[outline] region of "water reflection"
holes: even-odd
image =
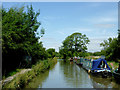
[[[68,86],[76,88],[92,88],[91,82],[90,78],[89,78],[87,73],[81,68],[80,68],[75,64],[71,62],[70,63],[60,62],[60,68],[61,72],[64,76],[64,80],[65,80]]]
[[[64,60],[59,60],[55,66],[51,70],[47,71],[46,72],[41,74],[37,77],[30,83],[29,84],[26,88],[120,88],[120,84],[118,84],[113,80],[110,78],[103,78],[92,76],[92,75],[87,73],[83,68],[76,65],[75,63],[71,62],[68,63],[63,61]]]
[[[35,88],[42,87],[42,85],[45,81],[46,83],[46,80],[49,75],[49,71],[44,72],[46,73],[42,73],[38,76],[36,77],[38,78],[33,79],[32,82],[31,82],[24,88]]]
[[[49,76],[49,71],[54,71],[54,69],[55,67],[50,68],[52,69],[45,71],[47,72],[42,73],[31,81],[25,88],[41,88],[43,83],[47,81],[47,79]]]
[[[92,82],[93,86],[93,88],[119,88],[120,90],[120,84],[116,83],[112,77],[108,78],[105,78],[94,76],[90,74],[89,75],[89,76]]]

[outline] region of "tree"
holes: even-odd
[[[94,51],[93,56],[101,56],[102,55],[101,52],[95,52]]]
[[[42,38],[45,33],[45,29],[43,27],[41,30],[41,36]]]
[[[60,52],[63,56],[65,59],[68,55],[69,57],[73,57],[73,55],[79,56],[78,55],[78,53],[81,52],[85,52],[87,49],[86,43],[87,45],[89,43],[89,39],[85,36],[87,35],[83,35],[80,33],[73,33],[73,34],[67,37],[63,42],[63,44],[60,49]]]
[[[102,44],[101,42],[100,45],[102,47],[104,47],[104,49],[108,48],[111,42],[112,42],[112,38],[108,38],[108,40],[104,40]]]
[[[119,58],[120,60],[119,50],[120,52],[120,30],[118,30],[118,39],[117,44],[118,46],[116,54],[117,53],[118,60]]]
[[[55,52],[55,57],[60,57],[60,56],[59,52]]]
[[[56,53],[55,50],[56,49],[50,48],[46,50],[48,54],[48,58],[54,58]]]
[[[44,29],[42,28],[40,32],[41,33],[38,37],[36,34],[38,31],[38,27],[42,24],[38,21],[37,20],[38,15],[39,17],[40,12],[34,12],[32,5],[30,7],[28,6],[27,5],[27,10],[25,12],[24,7],[18,8],[10,8],[8,11],[3,8],[2,11],[2,58],[3,72],[4,74],[6,70],[7,72],[18,67],[22,67],[20,65],[26,64],[24,62],[23,56],[31,56],[32,58],[32,62],[35,63],[40,59],[42,59],[46,58],[45,53],[46,53],[45,48],[43,48],[42,42],[38,42],[38,41],[44,34]]]
[[[118,43],[118,39],[116,38],[111,39],[113,38],[109,38],[108,40],[104,40],[104,42],[99,45],[104,47],[104,49],[102,51],[106,57],[107,60],[115,60],[116,61],[118,56],[117,55],[118,50],[117,52],[118,47],[117,44]]]

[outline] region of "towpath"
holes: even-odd
[[[8,82],[9,82],[15,78],[13,77],[19,76],[17,75],[22,74],[31,70],[33,69],[24,69],[14,75],[9,77],[4,80],[0,81],[0,86],[1,88],[3,84],[4,85]]]

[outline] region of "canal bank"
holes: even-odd
[[[2,88],[12,88],[21,89],[25,87],[26,85],[32,81],[32,79],[36,78],[36,77],[42,73],[43,73],[48,70],[53,66],[56,64],[57,60],[56,58],[52,58],[54,59],[50,59],[38,62],[36,65],[32,66],[32,70],[29,71],[23,74],[19,74],[16,78],[15,76],[14,78],[11,82],[7,83],[4,85],[2,85]]]
[[[57,64],[51,69],[40,75],[31,81],[26,87],[27,88],[120,88],[120,84],[116,83],[113,79],[112,81],[111,78],[103,78],[92,76],[94,75],[89,74],[81,67],[72,62],[68,62],[66,63],[62,60],[58,60]]]

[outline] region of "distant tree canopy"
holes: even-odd
[[[85,36],[87,35],[83,35],[80,33],[73,33],[73,34],[69,36],[63,41],[63,45],[61,46],[59,51],[62,56],[63,54],[64,59],[65,58],[68,56],[73,57],[74,56],[78,56],[79,54],[83,54],[83,51],[84,53],[87,49],[86,43],[87,45],[89,43],[89,39]]]
[[[119,52],[120,50],[120,30],[118,30],[118,37],[117,38],[113,38],[112,40],[112,38],[108,38],[108,40],[103,40],[105,41],[101,43],[100,46],[101,46],[105,49],[101,50],[101,52],[104,56],[105,55],[107,60],[111,60],[118,61],[120,58]]]
[[[38,39],[43,36],[45,32],[44,28],[41,29],[41,31],[38,31],[38,27],[42,24],[41,23],[37,21],[37,17],[39,16],[40,12],[34,12],[32,5],[31,6],[27,6],[27,11],[24,10],[24,7],[18,8],[11,8],[8,10],[7,10],[3,8],[2,11],[2,57],[3,62],[2,62],[3,67],[3,71],[5,71],[10,68],[12,69],[16,67],[20,66],[20,62],[22,66],[23,64],[24,66],[24,62],[23,57],[26,56],[31,56],[32,58],[32,63],[36,63],[38,59],[45,59],[46,57],[46,53],[45,48],[43,48],[42,42],[38,42]]]
[[[101,56],[102,55],[101,52],[95,52],[91,55],[96,56]]]
[[[54,58],[56,53],[55,50],[56,49],[50,48],[46,50],[47,52],[48,58]]]

